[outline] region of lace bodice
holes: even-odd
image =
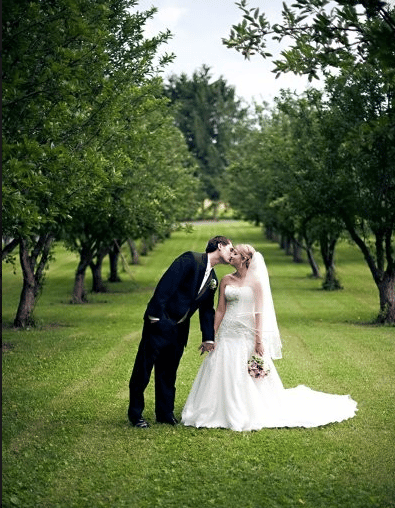
[[[253,337],[255,324],[254,319],[254,298],[252,288],[244,286],[242,287],[227,285],[225,288],[226,312],[220,326],[219,333],[219,337],[223,336],[237,338],[242,333],[243,335],[247,334]]]

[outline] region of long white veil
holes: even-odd
[[[261,314],[261,326],[262,342],[265,352],[273,359],[278,359],[282,358],[282,354],[281,350],[282,346],[274,308],[268,273],[264,259],[261,253],[256,251],[253,255],[248,269],[244,284],[258,288],[255,298],[255,313]]]

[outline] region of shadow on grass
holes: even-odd
[[[16,332],[43,331],[48,331],[61,328],[65,328],[72,327],[71,324],[55,322],[56,323],[49,323],[45,322],[45,324],[40,324],[39,322],[33,325],[30,325],[24,328],[19,328],[14,326],[13,321],[6,321],[2,323],[2,329],[4,330]]]
[[[371,321],[361,321],[347,320],[343,322],[354,326],[360,326],[369,327],[377,329],[388,328],[395,328],[395,323],[382,323],[377,320],[377,318],[375,318]]]
[[[12,351],[15,347],[16,346],[8,342],[2,342],[2,350],[3,354],[5,352]]]

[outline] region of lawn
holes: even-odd
[[[71,306],[70,301],[77,258],[59,245],[49,269],[45,288],[35,310],[38,327],[19,332],[11,327],[21,288],[20,270],[14,275],[11,265],[3,265],[3,507],[43,507],[218,508],[335,507],[354,508],[395,507],[395,468],[394,353],[395,328],[370,325],[378,311],[378,293],[359,251],[345,241],[338,247],[337,266],[344,290],[330,293],[320,290],[321,281],[310,278],[308,264],[294,264],[276,244],[265,241],[260,229],[249,224],[230,222],[197,224],[192,233],[180,231],[154,249],[139,265],[122,272],[122,282],[109,285],[109,293],[89,296],[89,304]],[[158,279],[174,257],[186,250],[203,251],[208,237],[223,233],[237,242],[251,243],[263,253],[268,267],[283,345],[283,359],[275,363],[286,388],[302,383],[317,390],[350,395],[359,403],[355,419],[314,429],[265,429],[258,432],[234,432],[224,429],[197,429],[180,426],[174,427],[154,423],[154,385],[148,386],[145,416],[153,425],[148,430],[131,428],[127,423],[128,383],[139,341],[144,310]],[[197,350],[200,340],[198,317],[194,315],[189,342],[179,368],[175,414],[179,416],[202,359]],[[221,265],[216,271],[219,278],[232,269]]]

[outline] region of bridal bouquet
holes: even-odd
[[[261,357],[256,355],[252,355],[248,362],[248,372],[251,377],[256,378],[263,378],[269,374],[270,370],[269,366],[265,360],[265,359]]]

